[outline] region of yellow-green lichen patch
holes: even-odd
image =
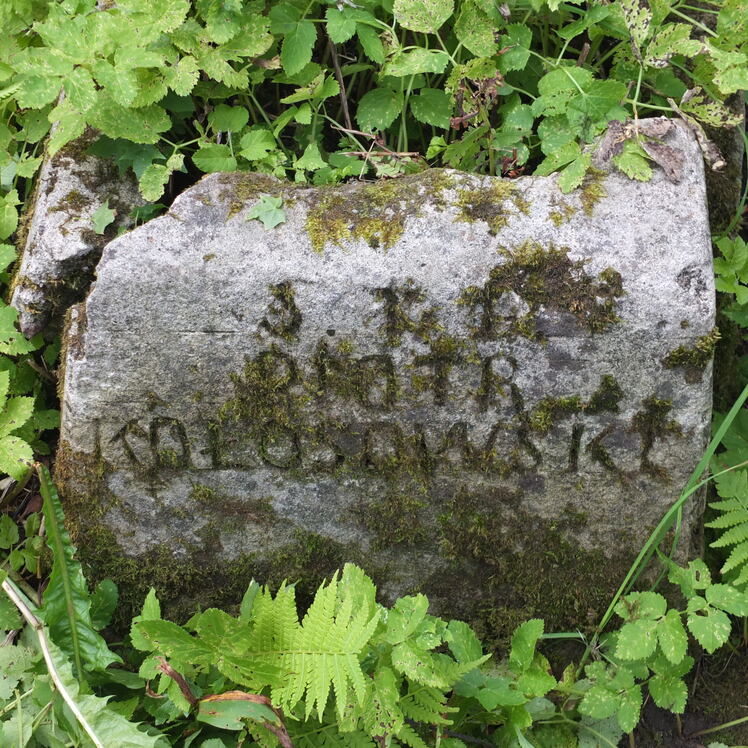
[[[556,208],[549,213],[549,219],[553,222],[556,227],[558,227],[570,220],[576,212],[576,209],[569,203],[563,200],[559,200],[555,207]]]
[[[557,248],[552,244],[545,248],[536,242],[529,241],[511,250],[501,248],[507,262],[493,268],[484,287],[469,287],[462,293],[461,302],[478,311],[479,317],[474,336],[492,340],[504,336],[520,335],[541,342],[545,339],[537,327],[538,314],[544,309],[551,309],[570,313],[592,333],[601,332],[619,320],[616,310],[617,302],[624,294],[621,275],[612,268],[605,269],[596,276],[590,276],[584,270],[585,260],[570,260],[568,247]],[[494,308],[504,294],[517,294],[530,306],[528,312],[499,326]]]
[[[458,190],[457,204],[460,210],[457,220],[467,222],[484,221],[489,227],[489,234],[494,235],[505,226],[513,212],[507,209],[507,201],[513,205],[516,213],[528,214],[530,205],[521,195],[516,184],[508,180],[501,180],[497,179],[492,181],[491,186],[487,188],[483,187],[472,190]]]
[[[607,196],[607,192],[604,185],[605,179],[605,172],[592,168],[587,173],[579,190],[580,199],[585,215],[589,217],[593,216],[594,208],[600,200]]]
[[[322,252],[327,244],[341,245],[352,240],[363,240],[373,247],[386,249],[392,246],[402,235],[408,218],[420,215],[424,206],[429,205],[436,209],[447,207],[442,193],[454,185],[456,179],[442,170],[434,169],[414,175],[376,182],[351,184],[344,188],[335,187],[323,188],[309,193],[312,199],[306,221],[306,229],[314,251]]]
[[[56,205],[50,208],[48,212],[56,212],[63,211],[74,216],[78,215],[84,210],[91,205],[93,199],[85,195],[78,190],[72,189],[59,200]]]
[[[715,349],[720,337],[719,329],[715,327],[712,331],[698,338],[692,346],[682,345],[672,351],[661,361],[665,367],[670,369],[679,368],[683,369],[686,382],[691,383],[697,383],[701,381],[704,369],[713,358]]]

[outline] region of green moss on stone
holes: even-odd
[[[528,214],[530,205],[521,195],[516,184],[508,180],[495,179],[489,188],[482,187],[474,190],[463,189],[458,191],[457,205],[460,210],[457,220],[468,222],[482,221],[489,225],[489,234],[495,235],[507,224],[512,212],[507,210],[507,201],[511,202],[516,210],[523,214]]]
[[[340,245],[353,240],[365,240],[371,247],[386,249],[392,246],[402,235],[408,217],[419,215],[425,205],[435,208],[446,207],[443,197],[443,192],[453,186],[455,179],[441,169],[433,169],[414,175],[376,182],[364,183],[353,183],[342,189],[338,187],[323,188],[309,192],[313,199],[306,220],[306,229],[314,251],[322,252],[328,243]]]
[[[580,198],[585,215],[589,217],[593,216],[594,208],[600,200],[607,196],[607,192],[604,185],[606,174],[602,171],[592,167],[587,173],[579,190]]]
[[[572,205],[565,201],[562,200],[557,203],[556,210],[554,210],[549,213],[549,217],[556,227],[559,227],[570,220],[576,212],[576,210]]]
[[[696,383],[701,381],[704,369],[713,358],[715,349],[720,337],[720,330],[716,326],[712,331],[698,338],[692,346],[682,345],[672,351],[661,361],[665,367],[670,369],[677,368],[683,368],[686,383]]]

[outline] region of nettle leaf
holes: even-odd
[[[417,94],[410,97],[409,103],[412,114],[419,121],[443,129],[449,129],[452,110],[452,99],[445,91],[439,89],[423,88]]]
[[[621,171],[626,174],[629,178],[644,182],[649,181],[652,177],[653,172],[646,153],[638,143],[633,140],[627,140],[624,144],[621,152],[612,158],[614,165]]]
[[[409,30],[424,33],[435,33],[446,21],[452,15],[454,8],[454,0],[394,0],[392,12],[400,25]]]
[[[314,23],[308,20],[301,20],[295,24],[293,28],[285,34],[282,45],[280,58],[283,69],[289,75],[294,75],[303,69],[312,59],[312,53],[316,40],[316,28]]]
[[[403,105],[402,95],[388,89],[378,88],[368,91],[359,102],[356,114],[356,120],[360,128],[367,133],[388,128],[395,120],[400,113]]]
[[[350,8],[344,7],[341,9],[330,7],[325,12],[327,34],[333,43],[339,44],[347,41],[353,37],[357,29],[356,15]]]
[[[707,652],[711,654],[728,641],[731,630],[731,622],[726,612],[708,606],[705,610],[690,612],[687,619],[688,628],[699,643]]]
[[[246,125],[249,119],[249,113],[246,108],[238,106],[229,106],[225,104],[219,104],[208,116],[208,122],[215,131],[223,131],[238,132]]]
[[[438,50],[429,50],[418,48],[411,51],[399,53],[388,62],[383,69],[382,74],[396,77],[400,77],[422,73],[443,73],[449,61],[448,53]]]
[[[95,234],[103,234],[106,229],[114,220],[116,215],[115,211],[109,208],[108,199],[90,216]]]
[[[267,229],[271,229],[280,224],[286,221],[286,212],[282,209],[283,201],[283,197],[274,197],[267,195],[263,195],[257,203],[246,213],[246,220],[260,220]]]
[[[237,167],[237,162],[228,145],[220,145],[213,144],[203,146],[193,154],[192,159],[195,165],[203,172],[208,173],[226,171],[235,171]]]

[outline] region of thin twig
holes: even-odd
[[[332,40],[328,36],[328,43],[332,58],[334,73],[339,86],[339,92],[344,119],[346,127],[350,130],[352,127],[352,122],[349,110],[345,85],[335,45]]]
[[[49,674],[57,690],[83,729],[97,748],[106,748],[99,739],[62,681],[52,658],[45,632],[43,623],[37,618],[28,606],[15,586],[10,580],[6,579],[1,584],[3,590],[15,605],[23,617],[36,633]]]

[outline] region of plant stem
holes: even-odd
[[[748,722],[748,716],[746,716],[741,718],[709,728],[692,733],[687,736],[689,738],[693,738],[715,733]]]

